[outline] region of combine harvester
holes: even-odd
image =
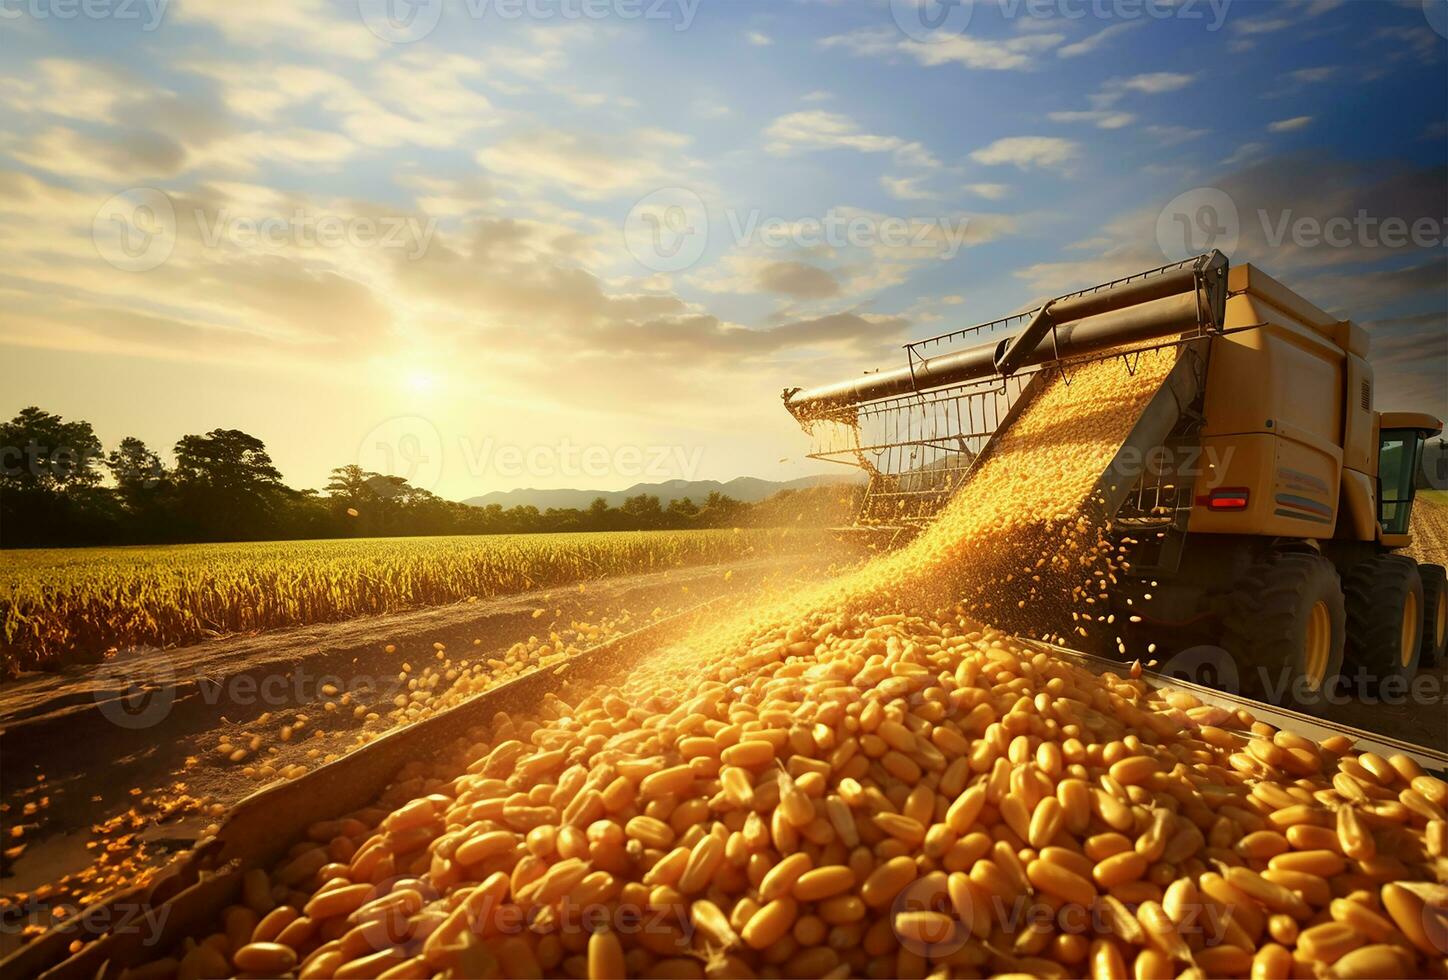
[[[1430,416],[1376,413],[1364,330],[1331,317],[1251,266],[1232,269],[1215,253],[1053,300],[1039,310],[908,345],[906,367],[825,387],[785,392],[785,405],[819,440],[814,456],[863,465],[871,479],[856,529],[898,540],[924,527],[1054,372],[1067,377],[1081,361],[1120,356],[1128,369],[1145,350],[1176,350],[1175,366],[1140,416],[1093,495],[1098,518],[1130,549],[1133,572],[1120,589],[1121,608],[1142,617],[1138,632],[1174,649],[1186,642],[1221,642],[1237,659],[1244,680],[1286,669],[1296,682],[1284,707],[1146,671],[1147,683],[1170,685],[1227,710],[1246,708],[1260,719],[1318,740],[1345,733],[1360,751],[1407,755],[1430,773],[1448,772],[1444,753],[1303,714],[1347,664],[1375,679],[1409,675],[1424,659],[1442,656],[1445,634],[1444,570],[1392,554],[1405,546],[1423,440],[1442,426]],[[538,670],[408,728],[398,730],[300,778],[267,788],[238,804],[214,836],[200,840],[149,883],[83,910],[0,963],[6,980],[113,977],[158,959],[188,936],[204,935],[239,897],[248,870],[273,867],[313,824],[370,806],[409,762],[433,755],[504,712],[526,716],[551,695],[573,698],[682,634],[698,612],[661,622],[583,654],[561,669]],[[1048,644],[1038,645],[1097,671],[1120,670],[1119,662]],[[950,349],[961,340],[1015,327],[1010,336],[959,352]]]
[[[953,495],[1048,378],[1088,360],[1120,357],[1129,369],[1144,350],[1179,350],[1174,370],[1150,402],[1091,496],[1096,513],[1129,560],[1130,574],[1112,591],[1112,609],[1130,648],[1164,661],[1184,649],[1216,644],[1230,653],[1243,694],[1318,715],[1337,679],[1367,691],[1406,680],[1443,657],[1448,628],[1445,569],[1394,553],[1409,545],[1410,515],[1425,441],[1442,430],[1442,421],[1425,414],[1376,412],[1367,333],[1351,321],[1338,321],[1250,264],[1233,268],[1216,252],[1048,301],[1040,309],[906,345],[907,365],[828,386],[784,392],[785,406],[816,439],[812,457],[863,466],[871,478],[855,530],[895,541],[919,531]],[[949,350],[963,339],[1021,327],[1015,334],[961,351]]]

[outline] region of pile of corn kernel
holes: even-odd
[[[1129,676],[1099,674],[981,622],[982,600],[1027,612],[1037,603],[1086,604],[1110,584],[1111,557],[1079,514],[1086,495],[1169,363],[1134,375],[1097,365],[1047,389],[933,529],[913,545],[735,628],[668,649],[606,686],[549,696],[530,718],[503,717],[436,760],[411,764],[373,808],[313,826],[276,869],[248,871],[241,897],[215,929],[129,977],[939,977],[1371,977],[1448,975],[1448,787],[1405,757],[1360,753],[1342,736],[1320,743]],[[1060,547],[1023,553],[1013,545],[1050,536]]]

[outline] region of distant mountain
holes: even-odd
[[[640,483],[621,491],[607,491],[572,489],[538,489],[528,488],[505,491],[496,491],[466,499],[464,503],[476,506],[500,505],[504,510],[520,506],[535,506],[541,511],[551,509],[586,509],[594,499],[601,497],[612,507],[619,507],[627,498],[645,494],[657,496],[664,506],[676,499],[688,498],[701,505],[710,492],[718,492],[740,501],[754,503],[784,490],[800,489],[822,485],[844,485],[863,481],[863,474],[848,473],[837,476],[812,476],[783,482],[743,477],[724,482],[705,480],[698,481],[672,480],[660,483]]]

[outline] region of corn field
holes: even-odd
[[[208,544],[167,547],[59,549],[5,553],[0,615],[5,630],[0,675],[99,658],[112,648],[175,646],[218,635],[324,622],[460,600],[509,594],[606,577],[733,560],[800,535],[789,531],[692,530],[493,536],[467,536]]]

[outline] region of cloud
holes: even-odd
[[[702,357],[714,361],[741,356],[756,357],[792,350],[842,349],[861,354],[876,354],[884,347],[896,345],[910,324],[904,317],[842,312],[811,318],[794,320],[766,329],[750,329],[705,315],[649,320],[631,324],[614,323],[606,327],[597,335],[612,351],[655,358]]]
[[[764,131],[770,142],[765,148],[771,153],[786,154],[801,149],[819,149],[848,148],[868,153],[892,151],[900,147],[904,141],[896,137],[875,135],[862,131],[853,120],[843,114],[814,110],[792,113],[778,118]]]
[[[91,236],[93,220],[107,193],[70,191],[32,177],[0,173],[0,239],[26,244],[8,250],[6,271],[18,284],[19,298],[7,305],[32,311],[17,342],[70,349],[214,360],[240,357],[256,363],[265,358],[308,361],[356,359],[388,342],[395,316],[379,273],[389,262],[374,233],[383,210],[360,203],[292,195],[249,185],[203,185],[188,193],[171,191],[175,237],[167,261],[143,274],[122,272],[106,263]],[[299,212],[314,230],[320,218],[343,224],[370,218],[374,234],[371,246],[349,240],[333,245],[294,231]],[[49,321],[59,332],[55,338],[34,331]],[[273,231],[256,231],[265,221]]]
[[[355,59],[367,59],[376,56],[385,46],[383,41],[367,29],[354,4],[335,6],[327,0],[254,0],[242,5],[229,0],[188,0],[177,4],[173,15],[177,21],[209,24],[220,32],[228,41],[258,50],[279,47]]]
[[[918,270],[954,260],[963,251],[1016,233],[1019,221],[1012,215],[961,212],[913,217],[850,207],[833,207],[821,216],[771,222],[769,226],[748,224],[736,229],[736,250],[688,277],[688,284],[709,293],[731,295],[770,293],[787,296],[797,305],[835,296],[861,302],[882,290],[905,282]],[[834,283],[827,282],[820,273],[826,273]]]
[[[997,183],[972,183],[965,185],[965,189],[971,193],[989,200],[998,200],[1006,196],[1010,190],[1009,185]]]
[[[1255,47],[1259,38],[1280,32],[1331,11],[1343,5],[1346,0],[1280,0],[1272,4],[1256,5],[1258,9],[1271,9],[1271,14],[1253,18],[1239,18],[1231,20],[1229,30],[1237,36],[1229,43],[1229,51],[1244,52]]]
[[[1268,158],[1215,181],[1235,202],[1241,222],[1239,260],[1259,261],[1270,269],[1314,272],[1359,264],[1378,266],[1390,262],[1400,267],[1413,257],[1442,251],[1407,242],[1398,247],[1384,242],[1380,224],[1392,218],[1406,229],[1426,220],[1440,237],[1448,207],[1448,165],[1407,167],[1383,162],[1356,163],[1312,153],[1296,153]],[[1371,289],[1365,286],[1356,294],[1341,290],[1343,308],[1355,308],[1354,316],[1366,316]],[[1330,222],[1348,227],[1329,236],[1293,231],[1311,224],[1325,229]],[[1439,271],[1438,288],[1448,281],[1441,259],[1434,262]],[[1388,279],[1392,290],[1402,292],[1408,281]],[[1421,268],[1415,275],[1428,276]]]
[[[1313,116],[1300,116],[1271,122],[1267,127],[1270,132],[1276,133],[1293,132],[1306,128],[1313,120]]]
[[[1440,310],[1420,314],[1365,322],[1361,325],[1369,332],[1371,361],[1378,370],[1387,366],[1412,369],[1420,368],[1427,364],[1448,364],[1448,311]],[[1437,396],[1442,397],[1441,388]]]
[[[762,47],[770,46],[774,43],[771,37],[759,31],[751,31],[746,34],[746,40],[750,45]]]
[[[85,62],[60,58],[43,58],[33,62],[25,74],[0,78],[0,102],[13,112],[24,114],[41,114],[94,123],[113,123],[122,109],[148,98],[150,88],[128,71],[99,61]]]
[[[1126,77],[1118,77],[1107,80],[1096,94],[1090,97],[1090,101],[1098,108],[1104,108],[1114,104],[1127,93],[1154,95],[1164,94],[1181,90],[1194,82],[1197,76],[1193,74],[1170,72],[1155,72]]]
[[[420,260],[395,263],[394,299],[403,307],[423,306],[430,321],[458,323],[457,341],[465,350],[516,351],[521,376],[538,367],[528,352],[544,348],[555,351],[557,369],[627,363],[629,377],[637,377],[638,361],[670,365],[676,372],[701,367],[736,369],[741,360],[807,349],[831,349],[857,355],[877,352],[881,344],[895,344],[908,323],[903,318],[834,310],[759,329],[728,321],[666,289],[639,289],[637,284],[612,285],[577,264],[572,255],[560,249],[550,233],[534,224],[487,217],[470,223],[468,233],[435,244]],[[794,300],[826,301],[843,291],[835,273],[811,263],[778,256],[740,257],[735,266],[741,277],[728,291],[773,293]]]
[[[1002,40],[985,39],[963,34],[921,42],[904,37],[891,27],[857,29],[849,33],[823,38],[819,43],[823,48],[838,48],[855,55],[891,59],[903,55],[929,67],[951,64],[982,70],[1026,70],[1036,66],[1034,55],[1051,50],[1066,38],[1058,33],[1028,35]]]
[[[650,187],[657,187],[679,182],[679,171],[665,165],[664,158],[673,157],[688,138],[675,133],[658,130],[638,130],[616,137],[554,129],[539,129],[507,137],[474,153],[475,160],[494,174],[511,178],[515,185],[538,190],[557,188],[580,200],[601,200]]]
[[[899,200],[924,200],[938,197],[935,193],[921,186],[922,177],[913,177],[899,178],[888,175],[882,175],[880,181],[886,192],[892,197]]]
[[[1127,21],[1109,26],[1076,42],[1061,46],[1057,51],[1057,55],[1062,58],[1078,57],[1093,52],[1112,38],[1120,35],[1130,30],[1141,22]]]
[[[1425,411],[1441,417],[1448,416],[1448,389],[1442,382],[1448,371],[1448,313],[1441,285],[1448,280],[1448,264],[1438,260],[1421,266],[1350,279],[1310,282],[1307,287],[1329,296],[1344,295],[1354,304],[1344,308],[1344,315],[1356,317],[1369,335],[1369,359],[1375,374],[1375,407],[1383,411]],[[1392,305],[1422,311],[1395,315],[1365,317],[1359,302],[1377,296]]]
[[[468,317],[474,337],[525,351],[543,345],[562,352],[564,358],[606,361],[639,357],[671,364],[733,364],[739,359],[819,346],[868,351],[905,328],[903,319],[840,312],[757,330],[728,322],[667,292],[609,292],[593,274],[570,266],[534,237],[531,230],[485,218],[468,239],[431,249],[423,260],[398,265],[400,289]],[[804,264],[785,261],[753,268],[764,279],[755,286],[784,294],[824,295],[832,278],[822,270],[809,271]]]
[[[799,299],[823,299],[838,295],[840,291],[840,285],[833,275],[825,270],[806,263],[794,261],[773,262],[760,268],[757,280],[760,291],[776,293]]]
[[[1253,262],[1337,315],[1361,319],[1401,312],[1401,304],[1433,300],[1441,309],[1448,275],[1448,262],[1437,249],[1409,241],[1396,248],[1383,242],[1382,222],[1392,217],[1406,230],[1422,221],[1442,235],[1448,166],[1408,167],[1346,161],[1307,153],[1268,158],[1216,179],[1213,183],[1233,200],[1238,214],[1238,243],[1230,258],[1234,264]],[[1080,249],[1094,253],[1089,260],[1036,263],[1017,274],[1045,296],[1102,282],[1159,265],[1163,257],[1155,241],[1161,201],[1152,201],[1113,219]],[[1342,227],[1330,237],[1312,230],[1326,228],[1330,221]]]
[[[1089,123],[1101,129],[1111,130],[1123,128],[1131,124],[1137,118],[1131,113],[1103,110],[1090,110],[1088,111],[1061,111],[1048,113],[1048,117],[1051,121],[1064,123],[1083,122]]]
[[[1231,30],[1240,35],[1253,36],[1277,32],[1292,25],[1292,21],[1288,18],[1268,17],[1234,20],[1231,25]]]
[[[1094,107],[1090,110],[1075,110],[1055,111],[1048,114],[1050,121],[1065,123],[1088,123],[1104,130],[1122,129],[1136,121],[1137,115],[1114,108],[1129,93],[1148,95],[1163,94],[1179,90],[1193,83],[1197,76],[1191,74],[1163,72],[1108,79],[1098,90],[1087,97],[1088,102]]]
[[[1380,27],[1369,40],[1373,42],[1386,42],[1386,50],[1382,53],[1389,61],[1398,61],[1412,58],[1426,64],[1436,63],[1441,56],[1442,36],[1425,24],[1411,26],[1403,25]]]
[[[1355,319],[1368,319],[1375,315],[1393,318],[1387,311],[1425,299],[1438,310],[1444,307],[1443,283],[1448,282],[1448,258],[1434,257],[1427,261],[1411,265],[1348,271],[1333,270],[1305,279],[1302,291],[1311,295],[1317,303],[1332,312]]]
[[[971,153],[971,158],[977,162],[988,165],[1011,164],[1022,170],[1037,168],[1064,170],[1078,157],[1079,145],[1073,141],[1055,137],[1024,136],[998,139],[987,146]]]
[[[1266,144],[1259,142],[1248,142],[1241,145],[1230,155],[1223,159],[1221,166],[1232,167],[1248,162],[1261,156],[1266,149]]]
[[[480,63],[472,58],[409,51],[382,64],[367,75],[370,90],[338,73],[310,65],[284,64],[247,65],[206,59],[184,62],[181,69],[214,81],[226,106],[239,115],[266,124],[298,115],[301,108],[314,105],[330,115],[350,140],[371,148],[389,148],[407,144],[437,148],[452,147],[473,131],[497,121],[497,115],[488,98],[469,84],[481,75]]]
[[[922,144],[893,136],[876,135],[862,130],[854,120],[843,114],[819,110],[806,110],[785,115],[775,119],[765,131],[767,153],[782,155],[811,150],[849,149],[865,153],[892,152],[899,162],[913,166],[934,167],[939,163]]]
[[[119,184],[173,176],[184,168],[187,156],[183,147],[165,135],[143,130],[126,130],[105,138],[87,135],[66,127],[50,127],[21,143],[10,153],[16,160],[40,170],[67,177],[107,181]]]
[[[1003,41],[984,40],[964,35],[953,35],[942,42],[905,42],[900,47],[923,65],[934,66],[955,63],[968,68],[984,70],[1026,70],[1037,66],[1036,55],[1049,51],[1064,40],[1064,34],[1039,34],[1022,36]]]

